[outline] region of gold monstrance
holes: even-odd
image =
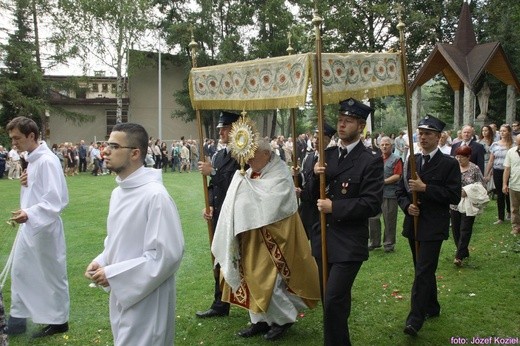
[[[239,120],[233,123],[230,133],[229,132],[230,139],[229,143],[232,157],[234,157],[239,163],[241,168],[239,173],[245,176],[245,172],[244,168],[248,160],[252,158],[257,148],[257,143],[259,134],[256,131],[255,123],[250,119],[246,117],[247,112],[243,111]]]

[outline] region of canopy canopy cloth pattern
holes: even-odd
[[[308,53],[196,68],[191,69],[189,81],[190,98],[194,109],[220,109],[255,110],[296,108],[305,105],[310,81],[316,80],[315,63],[316,53]],[[346,97],[367,98],[403,94],[402,67],[399,53],[322,53],[322,66],[323,104],[337,103]],[[315,92],[313,98],[316,103]]]

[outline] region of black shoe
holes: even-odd
[[[55,334],[67,332],[69,328],[67,322],[63,323],[65,324],[50,324],[46,326],[39,331],[34,333],[31,338],[37,338],[54,335]]]
[[[197,317],[201,318],[220,317],[227,316],[229,315],[229,311],[224,311],[224,312],[216,310],[212,308],[209,309],[205,311],[197,311],[196,314]]]
[[[416,337],[418,334],[417,330],[411,325],[407,325],[404,329],[403,331],[404,333],[414,337]]]
[[[7,326],[4,329],[4,333],[8,335],[17,335],[22,334],[26,332],[26,319],[24,318],[18,318],[10,316],[8,320]]]
[[[270,329],[269,325],[265,322],[259,322],[255,324],[251,324],[251,326],[245,329],[239,331],[237,334],[242,337],[247,338],[260,334],[267,333]]]
[[[275,323],[273,323],[270,330],[264,335],[264,339],[272,341],[276,340],[282,337],[286,332],[293,324],[294,323],[287,323],[281,326]]]

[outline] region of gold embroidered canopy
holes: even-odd
[[[190,73],[189,86],[191,101],[194,109],[221,109],[254,110],[296,108],[305,105],[310,80],[316,80],[314,53],[287,56],[197,68],[193,68]],[[361,98],[379,97],[403,93],[400,53],[323,53],[322,59],[323,104],[336,103],[347,97]],[[312,96],[316,102],[316,95]]]

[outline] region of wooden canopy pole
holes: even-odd
[[[203,134],[201,117],[200,110],[195,109],[198,130],[199,142],[199,157],[204,156]],[[196,57],[198,46],[197,42],[195,42],[193,33],[193,29],[191,29],[191,40],[189,44],[189,47],[191,51],[192,59],[192,68],[196,68],[197,64]],[[210,213],[209,196],[207,178],[207,176],[201,174],[203,181],[203,186],[205,205],[207,215]],[[208,233],[210,249],[211,247],[213,239],[213,224],[210,218],[207,222]],[[215,258],[210,250],[211,260],[211,264],[214,269],[213,269],[215,277],[219,274],[214,267]]]
[[[399,4],[398,11],[399,22],[397,28],[400,33],[400,41],[401,55],[402,73],[407,121],[407,127],[409,147],[409,157],[408,162],[411,173],[411,179],[416,180],[417,176],[415,156],[413,145],[413,135],[412,122],[410,94],[408,80],[406,49],[404,34],[405,25],[401,19],[401,14],[402,8]],[[419,243],[417,239],[418,225],[418,216],[414,216],[413,221],[415,245],[415,257],[417,260],[419,253]],[[412,190],[412,203],[417,206],[417,192]]]
[[[296,170],[299,165],[299,162],[297,162],[297,155],[296,136],[296,111],[295,107],[290,109],[291,123],[292,130],[293,146],[292,153],[293,159],[292,161],[293,165],[292,165],[294,170]],[[293,55],[291,54],[295,51],[291,45],[291,33],[289,32],[287,36],[288,38],[288,47],[286,50],[288,54],[289,55]],[[293,178],[295,187],[298,187],[298,178],[299,177],[295,176]]]
[[[312,23],[315,28],[316,50],[315,66],[316,76],[316,80],[313,86],[316,88],[316,93],[318,122],[317,126],[319,130],[318,134],[319,144],[319,166],[325,167],[324,158],[324,146],[320,144],[325,143],[323,138],[324,130],[323,98],[322,83],[322,66],[321,59],[322,47],[320,27],[324,19],[320,17],[316,8],[313,13]],[[326,230],[326,219],[324,211],[320,211],[321,242],[322,268],[322,278],[323,294],[325,293],[328,277],[328,262]],[[320,199],[326,199],[325,189],[326,181],[325,174],[320,174],[319,178],[320,184]]]

